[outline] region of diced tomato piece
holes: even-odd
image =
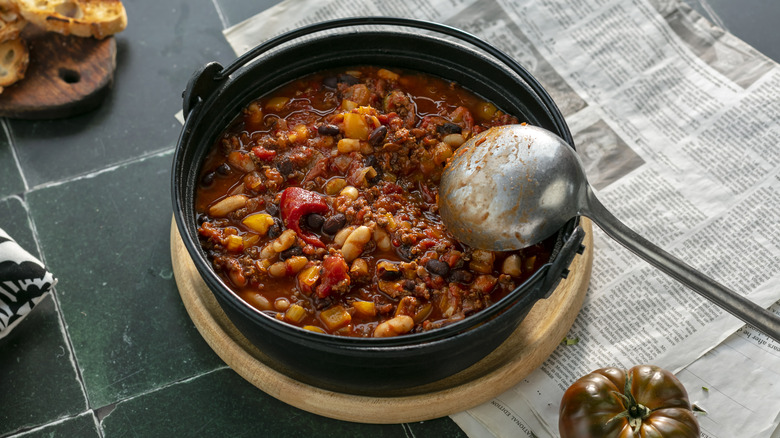
[[[277,152],[274,150],[269,150],[262,146],[257,146],[251,149],[257,158],[263,161],[271,161],[276,156]]]
[[[322,267],[321,280],[320,284],[316,287],[316,293],[320,298],[324,298],[328,296],[336,289],[346,289],[350,282],[348,274],[348,265],[341,254],[331,254],[324,259]]]

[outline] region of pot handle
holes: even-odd
[[[428,21],[395,17],[375,17],[357,17],[324,21],[292,30],[269,39],[238,57],[230,64],[223,68],[216,62],[209,63],[194,74],[183,94],[183,101],[185,119],[199,100],[206,100],[222,81],[237,70],[268,51],[285,43],[310,34],[327,30],[352,26],[385,25],[407,27],[438,32],[458,39],[482,50],[498,60],[523,79],[533,92],[543,101],[545,108],[558,108],[542,85],[534,80],[528,71],[508,55],[472,34],[450,26]],[[560,113],[548,112],[563,138],[571,138],[569,130]]]
[[[192,110],[196,105],[204,100],[218,87],[221,81],[218,76],[223,69],[222,65],[216,62],[210,62],[202,67],[193,74],[182,94],[183,102],[183,113],[186,120]]]
[[[568,277],[569,273],[569,268],[576,254],[584,254],[585,247],[582,243],[585,236],[585,232],[581,225],[577,225],[561,248],[555,261],[551,263],[543,284],[540,290],[546,291],[546,295],[541,298],[548,298],[550,294],[554,291],[560,281]]]

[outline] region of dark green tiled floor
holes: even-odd
[[[0,340],[0,423],[0,435],[18,429],[37,426],[54,420],[79,414],[86,410],[86,399],[73,362],[71,352],[61,327],[60,320],[53,297],[48,297],[41,302],[28,317],[21,322],[9,335]],[[0,200],[0,214],[3,229],[31,254],[38,255],[32,230],[29,225],[26,209],[21,199],[13,197]]]
[[[59,278],[57,292],[78,363],[81,369],[91,406],[100,407],[172,382],[192,377],[220,366],[221,362],[202,340],[186,314],[174,281],[169,252],[170,196],[167,190],[171,154],[163,154],[132,163],[94,177],[81,179],[31,192],[28,196],[31,211],[47,213],[36,217],[38,236],[49,267]]]
[[[251,436],[323,437],[366,436],[381,437],[404,437],[403,427],[399,425],[374,425],[346,423],[287,408],[284,404],[254,389],[230,369],[217,371],[177,385],[173,388],[148,394],[120,404],[102,422],[107,436],[186,436],[197,430],[198,436],[241,436],[251,431]],[[182,404],[180,400],[191,400],[195,403]]]
[[[60,327],[60,323],[53,299],[49,297],[42,301],[30,315],[17,326],[13,333],[0,341],[0,370],[2,370],[2,412],[0,412],[0,433],[41,425],[51,421],[76,415],[85,411],[87,407],[84,392],[79,382],[69,349]]]

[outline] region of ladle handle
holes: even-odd
[[[780,343],[780,317],[720,284],[652,243],[629,228],[607,210],[596,197],[592,189],[588,186],[585,193],[586,199],[585,206],[581,214],[590,218],[607,234],[619,243],[636,254],[649,263],[740,319],[750,324]]]

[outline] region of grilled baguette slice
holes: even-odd
[[[83,37],[93,37],[101,39],[124,30],[127,24],[127,15],[121,0],[15,0],[24,18],[34,25],[47,31],[52,31],[67,35],[73,35]]]
[[[0,0],[0,42],[18,38],[21,31],[25,26],[27,22],[20,13],[20,12],[15,2],[11,0]]]
[[[20,39],[13,39],[0,43],[0,94],[4,88],[20,80],[24,77],[29,61],[29,52],[24,42]]]

